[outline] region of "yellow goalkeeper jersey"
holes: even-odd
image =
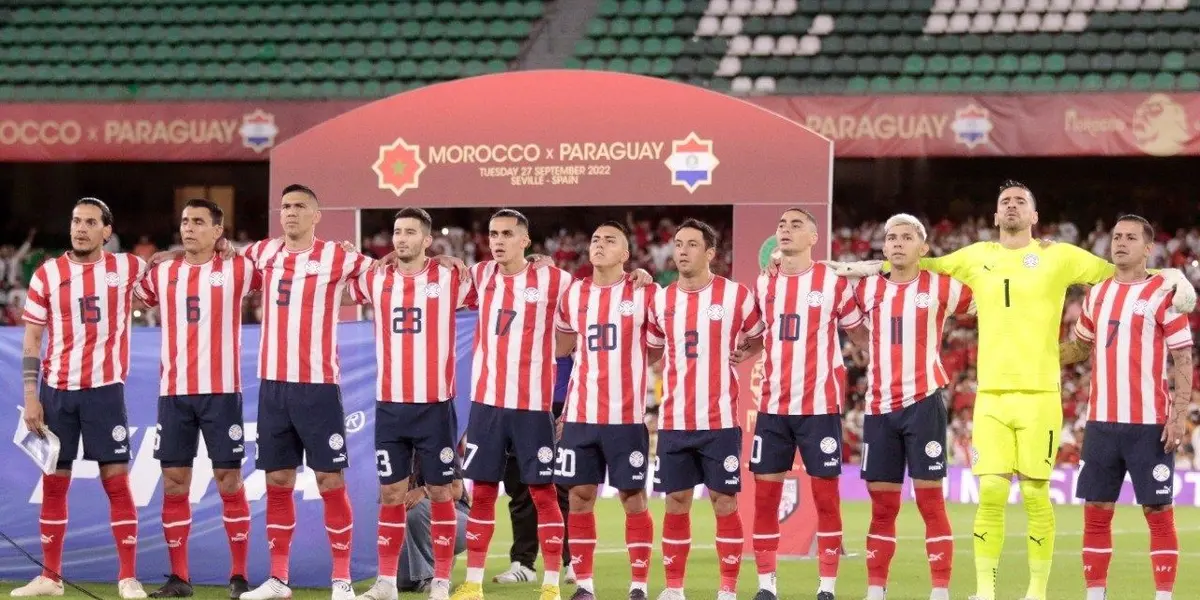
[[[1056,243],[1044,248],[1036,241],[1021,249],[1008,249],[995,242],[978,242],[942,257],[921,259],[921,268],[952,276],[970,287],[977,310],[979,345],[977,372],[978,388],[981,392],[1012,391],[1059,391],[1061,382],[1059,348],[1059,336],[1066,291],[1073,284],[1095,284],[1113,275],[1116,269],[1111,263],[1071,244]]]

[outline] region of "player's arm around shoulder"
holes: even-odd
[[[974,267],[981,262],[982,255],[986,253],[991,242],[980,241],[969,245],[942,256],[921,258],[918,264],[921,269],[952,277],[965,283],[969,283]]]
[[[572,317],[578,311],[572,307],[577,303],[581,293],[579,289],[583,284],[583,280],[574,280],[566,289],[559,301],[554,320],[555,332],[555,355],[557,359],[571,355],[575,348],[577,341],[578,333],[572,322]]]
[[[1062,243],[1055,243],[1040,248],[1040,252],[1052,260],[1063,283],[1067,286],[1075,284],[1094,285],[1113,276],[1115,272],[1115,266],[1106,260],[1072,244]]]
[[[1073,334],[1072,338],[1060,344],[1060,362],[1062,366],[1077,363],[1089,359],[1092,353],[1096,339],[1096,328],[1091,311],[1096,293],[1096,287],[1086,294],[1081,312],[1078,320],[1073,328]]]

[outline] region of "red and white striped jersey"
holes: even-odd
[[[647,347],[663,347],[663,338],[650,331],[649,314],[650,306],[658,287],[653,285],[637,289],[627,276],[615,284],[603,286],[594,283],[590,278],[576,281],[569,287],[559,306],[555,323],[558,331],[578,336],[574,352],[574,366],[568,388],[564,413],[566,422],[600,424],[639,424],[643,422],[648,371]]]
[[[281,237],[255,242],[243,251],[244,255],[252,259],[264,278],[263,317],[259,361],[259,375],[261,379],[302,383],[338,383],[340,372],[337,354],[336,324],[345,284],[368,270],[372,260],[361,254],[346,252],[339,244],[317,239],[310,248],[300,251],[287,250]]]
[[[764,344],[764,367],[759,410],[764,413],[782,415],[809,415],[840,414],[844,387],[845,371],[837,327],[849,328],[857,326],[863,318],[854,299],[853,287],[848,280],[836,276],[830,267],[815,262],[808,270],[798,274],[759,275],[756,288],[757,303],[767,328]]]
[[[898,283],[878,274],[860,280],[855,289],[857,303],[865,318],[864,324],[869,332],[869,363],[866,414],[882,414],[902,409],[924,399],[937,389],[948,385],[949,379],[939,357],[944,326],[948,316],[967,313],[972,299],[970,289],[960,282],[947,276],[922,270],[915,280]]]
[[[217,256],[204,264],[192,266],[183,257],[154,265],[134,289],[136,296],[149,306],[159,306],[162,326],[162,339],[160,355],[160,395],[228,394],[241,391],[240,369],[242,302],[251,291],[261,289],[261,277],[249,259],[239,256],[228,259]]]
[[[1165,424],[1169,397],[1166,371],[1168,351],[1192,346],[1192,337],[1187,315],[1176,312],[1171,305],[1173,293],[1159,293],[1166,284],[1161,276],[1156,275],[1135,283],[1123,283],[1110,278],[1091,288],[1084,301],[1082,313],[1074,328],[1078,339],[1093,343],[1093,367],[1089,405],[1089,419],[1093,421],[1138,424]]]
[[[741,340],[762,335],[764,325],[752,293],[745,286],[715,274],[709,285],[697,291],[685,291],[677,282],[657,291],[650,311],[654,334],[664,337],[663,396],[660,407],[660,429],[694,431],[732,428],[738,426],[738,373],[730,358]]]
[[[128,374],[130,345],[129,332],[133,289],[146,270],[146,263],[134,254],[103,252],[101,258],[91,263],[77,263],[67,255],[45,262],[34,273],[26,297],[22,320],[32,324],[45,326],[48,342],[42,361],[42,378],[48,386],[62,390],[88,389],[124,382]]]
[[[431,403],[449,400],[455,396],[456,311],[467,304],[472,288],[470,281],[463,281],[449,268],[441,266],[432,260],[427,260],[425,267],[419,272],[409,275],[392,268],[367,271],[352,281],[348,289],[355,302],[375,305],[374,318],[378,376],[376,396],[380,402]]]
[[[568,273],[555,267],[534,267],[530,264],[516,274],[504,275],[495,261],[485,261],[472,266],[471,272],[478,296],[479,311],[472,374],[476,387],[473,400],[487,405],[520,410],[551,411],[555,376],[554,331],[553,324],[558,305],[572,279]]]

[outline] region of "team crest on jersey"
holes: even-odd
[[[930,294],[922,292],[917,294],[914,301],[917,308],[924,309],[928,308],[932,305]]]
[[[619,303],[617,309],[619,314],[623,316],[631,316],[634,312],[635,306],[633,302],[628,300],[624,300]]]
[[[1171,476],[1171,470],[1166,464],[1157,464],[1152,471],[1152,475],[1155,480],[1159,482],[1166,482]]]
[[[441,292],[441,288],[439,284],[434,282],[426,284],[423,289],[424,296],[428,298],[438,298]]]
[[[825,437],[820,441],[819,446],[822,452],[826,454],[834,454],[838,448],[838,442],[832,437]]]
[[[110,272],[105,274],[105,280],[106,284],[110,287],[118,287],[121,281],[119,275],[115,273]]]
[[[713,321],[720,321],[724,316],[725,312],[724,307],[718,304],[708,306],[707,313],[708,318]]]
[[[737,457],[733,455],[729,455],[724,459],[723,464],[724,469],[729,473],[733,473],[737,471],[739,466]]]
[[[230,426],[228,433],[230,439],[234,441],[240,441],[243,437],[243,431],[241,425],[235,424]]]
[[[794,514],[799,505],[799,489],[798,480],[794,478],[788,478],[783,481],[782,493],[778,513],[778,520],[781,524]]]
[[[824,305],[824,295],[818,291],[810,291],[806,296],[805,300],[807,305],[814,308]]]
[[[224,273],[220,272],[214,272],[209,274],[209,282],[211,286],[216,287],[220,287],[224,285],[225,281],[225,277]]]
[[[113,428],[111,435],[113,440],[117,442],[124,442],[127,438],[127,430],[123,425],[118,425]]]
[[[541,297],[540,291],[538,288],[534,288],[530,287],[523,290],[523,297],[527,303],[534,303],[539,301]]]
[[[1137,315],[1144,315],[1149,307],[1149,303],[1145,300],[1140,299],[1135,301],[1132,308],[1132,312]]]
[[[546,446],[542,446],[537,453],[537,457],[540,462],[544,464],[549,464],[553,459],[553,452],[550,448]]]
[[[645,458],[644,454],[640,451],[635,451],[630,453],[629,460],[629,464],[634,468],[641,468],[645,463]]]
[[[454,451],[449,447],[444,447],[439,454],[439,458],[443,464],[450,464],[454,459]]]
[[[942,455],[943,449],[942,445],[936,441],[929,441],[926,445],[924,450],[926,455],[931,458],[936,458]]]
[[[321,270],[321,262],[313,260],[310,260],[305,263],[304,269],[307,274],[318,274]]]
[[[1027,253],[1023,258],[1023,265],[1027,268],[1036,268],[1039,264],[1039,258],[1036,254],[1032,253]]]
[[[331,449],[335,451],[341,450],[344,446],[344,439],[341,434],[336,434],[331,435],[329,439],[328,444]]]

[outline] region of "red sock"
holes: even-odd
[[[468,568],[483,569],[486,563],[487,553],[495,526],[495,505],[498,494],[498,482],[474,482],[472,493],[472,501],[466,534],[468,555]]]
[[[872,516],[866,541],[868,585],[886,588],[891,560],[894,556],[896,545],[896,518],[900,508],[901,499],[899,490],[870,490],[869,494],[871,498]]]
[[[1111,523],[1114,513],[1112,509],[1105,509],[1092,505],[1084,505],[1084,531],[1082,545],[1082,559],[1086,588],[1106,588],[1109,567],[1112,556],[1112,540]]]
[[[838,479],[811,478],[812,494],[817,513],[817,547],[819,555],[819,577],[837,577],[842,545],[842,524],[840,510],[840,492]]]
[[[244,488],[240,488],[231,494],[221,494],[224,526],[228,537],[231,556],[231,563],[230,576],[240,576],[245,578],[247,573],[248,539],[251,522],[250,510],[246,497]]]
[[[778,511],[782,495],[782,482],[755,479],[755,511],[752,542],[758,574],[774,574],[777,569],[777,552],[780,540],[780,533]]]
[[[118,580],[136,577],[136,559],[138,528],[137,514],[129,485],[127,474],[123,473],[103,480],[103,486],[110,502],[110,520],[113,536],[116,543],[119,566]]]
[[[49,475],[43,477],[43,497],[39,520],[44,565],[43,576],[56,581],[60,580],[62,565],[63,544],[68,520],[67,497],[71,480],[70,476]]]
[[[288,582],[290,562],[290,550],[295,527],[295,506],[292,487],[275,486],[267,484],[267,500],[266,531],[271,562],[270,575],[284,582]]]
[[[190,581],[188,554],[188,541],[192,517],[188,494],[176,495],[164,494],[161,515],[164,537],[166,541],[171,565],[172,573],[186,581]]]
[[[721,591],[736,592],[737,583],[744,545],[743,527],[739,513],[735,509],[732,513],[716,518],[717,529],[716,534],[716,548],[719,560],[720,584]]]
[[[331,546],[332,560],[332,572],[331,579],[336,580],[350,581],[350,566],[353,520],[352,508],[346,488],[344,486],[321,493],[324,503],[324,520],[328,538]]]
[[[380,505],[377,545],[378,567],[378,575],[389,577],[396,577],[398,569],[398,562],[406,532],[406,522],[407,516],[405,504],[396,505]]]
[[[1173,592],[1177,570],[1179,544],[1173,516],[1173,509],[1169,507],[1166,511],[1145,513],[1150,532],[1150,554],[1156,591]]]
[[[690,514],[686,513],[680,514],[667,513],[664,517],[662,539],[661,538],[666,587],[674,589],[683,589],[686,572],[686,566],[691,544],[690,533]]]
[[[571,513],[568,520],[569,532],[569,548],[571,555],[571,564],[574,568],[577,580],[592,579],[594,572],[594,554],[597,536],[595,515],[591,511],[584,513]]]
[[[433,543],[434,565],[434,578],[449,580],[454,558],[455,541],[457,536],[458,517],[454,501],[449,500],[442,502],[431,502],[431,538]]]
[[[626,532],[625,536],[630,560],[633,583],[647,583],[654,533],[653,520],[647,510],[637,513],[626,515]]]
[[[926,549],[933,588],[948,588],[952,572],[954,545],[951,527],[947,514],[941,486],[934,488],[916,488],[915,492],[918,509],[926,525]]]
[[[543,559],[543,567],[547,570],[558,570],[562,564],[563,540],[565,534],[562,511],[558,503],[556,490],[553,484],[529,485],[529,490],[537,513],[538,529],[538,537]]]

